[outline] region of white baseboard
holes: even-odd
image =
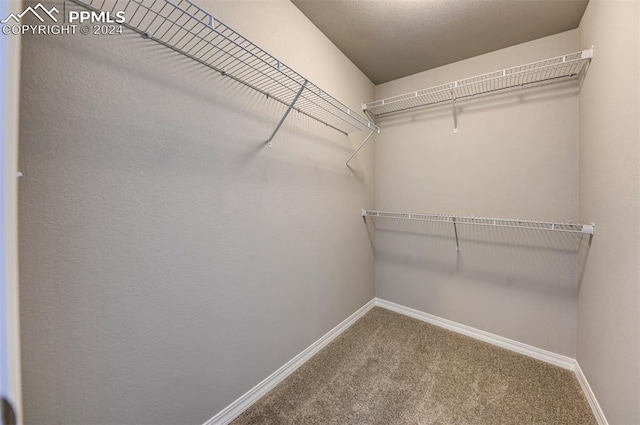
[[[461,334],[543,361],[574,372],[594,415],[598,425],[608,425],[606,418],[578,363],[575,359],[561,355],[487,332],[464,325],[388,301],[376,297],[375,305]]]
[[[299,354],[277,370],[224,409],[204,423],[203,425],[227,425],[259,399],[275,387],[317,353],[331,342],[363,316],[376,305],[374,298]]]
[[[574,372],[597,421],[599,425],[609,425],[579,365],[575,359],[561,355],[452,321],[378,298],[374,298],[299,354],[213,417],[206,421],[203,425],[227,425],[268,392],[274,388],[302,365],[346,330],[375,306],[377,306],[465,335],[514,352],[519,353]]]
[[[598,425],[609,425],[600,406],[586,378],[576,359],[574,367],[575,366],[574,371],[577,379],[582,389],[596,419]]]
[[[378,298],[376,298],[375,302],[377,306],[450,330],[506,349],[518,353],[558,366],[565,369],[574,370],[575,363],[574,359],[513,340],[449,320]]]

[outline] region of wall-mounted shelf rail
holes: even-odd
[[[550,82],[557,82],[573,79],[581,81],[585,74],[593,54],[594,48],[514,67],[504,69],[432,87],[363,104],[362,108],[368,114],[376,118],[414,109],[442,104],[453,104],[455,122],[455,102],[505,90]]]
[[[288,114],[292,110],[314,119],[344,134],[367,130],[372,134],[381,132],[375,124],[339,101],[283,63],[217,19],[209,13],[188,0],[72,0],[77,4],[97,12],[109,12],[112,17],[119,11],[125,11],[126,20],[122,25],[185,56],[286,106],[287,110],[271,136],[266,142],[270,146],[277,131]]]
[[[589,224],[537,221],[514,219],[451,215],[443,214],[412,213],[404,212],[397,212],[370,210],[362,210],[362,217],[428,221],[436,222],[455,223],[459,225],[469,225],[503,227],[547,231],[590,234],[594,235],[594,224]]]
[[[594,234],[594,224],[588,224],[557,222],[524,220],[518,219],[496,218],[422,213],[394,212],[388,211],[366,210],[362,209],[362,214],[363,218],[381,219],[414,220],[426,222],[433,222],[450,223],[453,227],[456,240],[456,250],[460,250],[458,238],[458,226],[463,225],[483,226],[520,229],[554,232],[584,234],[590,235],[590,239]]]

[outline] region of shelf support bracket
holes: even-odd
[[[300,88],[291,104],[288,107],[286,111],[271,135],[267,141],[267,145],[270,149],[272,146],[272,141],[275,136],[284,122],[288,115],[294,107],[295,104],[299,98],[306,87],[308,81],[305,78],[304,82]]]
[[[457,123],[457,115],[456,111],[455,98],[452,91],[452,98],[451,105],[452,103],[453,122],[454,126],[453,127],[453,132],[456,133],[458,132]]]
[[[456,251],[460,253],[460,249],[458,235],[456,221],[456,217],[452,217],[453,224],[455,237],[456,245]]]
[[[348,159],[346,160],[345,165],[349,166],[349,163],[353,158],[361,149],[368,141],[375,132],[375,130],[372,130],[369,134],[363,141],[354,151]]]

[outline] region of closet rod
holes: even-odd
[[[416,213],[398,212],[371,210],[362,209],[362,215],[365,220],[368,217],[376,219],[381,218],[435,222],[441,222],[453,224],[457,228],[458,225],[469,225],[536,230],[569,233],[577,233],[594,235],[594,224],[567,223],[563,222],[536,221],[516,219],[498,218],[467,216],[440,214]]]

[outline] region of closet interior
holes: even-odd
[[[24,424],[50,423],[231,423],[343,334],[376,306],[569,370],[598,425],[635,423],[640,379],[628,370],[637,366],[637,338],[621,342],[638,330],[636,305],[640,229],[629,229],[639,213],[638,104],[630,93],[639,90],[638,40],[628,35],[640,27],[640,6],[590,0],[577,27],[482,53],[376,85],[290,1],[243,2],[171,0],[53,0],[60,10],[84,10],[111,15],[125,11],[122,36],[22,37],[19,210]],[[611,387],[615,381],[627,390],[620,400]],[[620,353],[608,352],[617,343]]]

